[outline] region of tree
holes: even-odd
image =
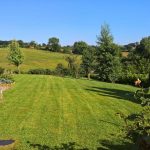
[[[37,47],[37,43],[35,41],[31,41],[29,44],[30,49],[31,48],[35,48],[34,49]]]
[[[17,41],[20,47],[23,48],[24,46],[24,42],[21,40],[19,40]]]
[[[87,43],[83,41],[78,41],[80,42],[75,42],[73,46],[73,53],[76,54],[82,54],[84,50],[86,50],[88,48],[88,44]]]
[[[16,66],[17,66],[18,72],[19,74],[20,72],[19,66],[23,63],[24,57],[21,50],[17,41],[13,40],[10,44],[9,47],[9,51],[8,60],[13,64]]]
[[[97,45],[98,43],[97,52],[97,73],[99,74],[99,78],[103,81],[109,81],[114,82],[119,78],[118,74],[120,67],[121,69],[120,62],[120,58],[119,60],[120,52],[120,47],[117,45],[113,43],[113,37],[110,32],[109,26],[106,24],[105,24],[101,27],[101,31],[100,36],[97,37]]]
[[[138,59],[133,59],[136,60],[138,63],[137,67],[139,68],[140,66],[140,68],[143,72],[141,73],[148,73],[149,75],[149,85],[150,83],[150,66],[149,68],[150,64],[150,36],[148,37],[146,37],[141,40],[139,45],[136,47],[135,54]]]
[[[101,31],[100,36],[97,36],[97,44],[98,46],[103,45],[108,46],[113,43],[113,37],[110,32],[110,29],[108,24],[105,24],[101,26]]]
[[[49,38],[48,43],[47,47],[48,45],[48,50],[55,52],[60,52],[61,51],[61,47],[59,43],[59,39],[55,37],[51,37],[53,38]]]
[[[65,60],[68,62],[68,68],[71,76],[76,76],[74,77],[78,78],[80,67],[80,61],[78,57],[79,56],[71,55],[69,56],[67,56]]]
[[[86,74],[88,78],[89,79],[90,79],[91,73],[94,72],[96,63],[96,59],[95,54],[96,51],[94,47],[91,47],[87,48],[87,49],[83,51],[82,60],[82,64],[81,65]]]
[[[136,51],[137,53],[144,57],[149,59],[150,57],[150,36],[148,37],[146,37],[141,40],[139,45],[137,46]]]

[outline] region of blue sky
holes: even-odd
[[[114,37],[115,42],[119,44],[126,44],[130,42],[134,42],[138,41],[143,37],[150,35],[150,0],[2,0],[0,3],[1,6],[0,11],[0,40],[21,39],[25,41],[29,41],[34,40],[40,43],[45,42],[46,44],[49,38],[54,36],[59,38],[62,45],[70,45],[77,41],[82,40],[90,44],[96,44],[96,37],[100,32],[100,28],[103,23],[109,23],[111,31]]]

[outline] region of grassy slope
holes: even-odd
[[[126,114],[137,111],[141,109],[139,105],[131,101],[133,93],[136,89],[133,87],[125,85],[112,84],[94,81],[90,81],[83,79],[79,79],[63,78],[50,76],[20,75],[16,75],[16,83],[13,89],[9,90],[4,93],[4,102],[0,104],[0,127],[1,139],[6,138],[10,138],[17,139],[20,144],[19,150],[27,150],[32,149],[27,142],[28,140],[29,142],[43,145],[52,146],[62,143],[75,142],[81,145],[90,149],[95,149],[98,145],[98,140],[110,140],[114,142],[116,138],[120,131],[120,127],[124,124],[115,114],[116,112],[120,111]],[[115,134],[112,137],[111,134]],[[114,148],[115,150],[118,148]]]
[[[49,52],[48,51],[44,51],[31,49],[22,49],[25,57],[25,61],[24,62],[21,66],[21,70],[24,71],[28,71],[29,69],[38,68],[47,68],[54,69],[58,63],[62,63],[62,64],[66,65],[66,63],[65,59],[64,59],[66,55],[65,54]],[[7,59],[8,51],[7,49],[2,49],[1,47],[0,52],[0,67],[5,67],[3,68],[11,69],[15,70],[17,68],[15,67],[9,63]]]

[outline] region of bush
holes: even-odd
[[[4,74],[0,76],[0,83],[13,83],[14,81],[13,76],[9,74]]]
[[[5,69],[0,67],[0,75],[4,73]]]
[[[138,79],[138,78],[143,82],[141,83],[143,87],[147,87],[148,81],[148,75],[146,74],[121,74],[123,75],[119,78],[118,82],[123,84],[127,84],[134,85],[134,81]]]
[[[49,69],[44,69],[40,68],[38,69],[30,69],[28,72],[28,74],[37,74],[46,75],[50,75],[54,73]]]
[[[64,65],[60,63],[58,64],[57,65],[55,70],[55,74],[59,76],[65,76],[69,75],[69,70],[63,66]]]

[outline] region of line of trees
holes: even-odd
[[[142,39],[139,43],[132,44],[132,50],[131,48],[127,56],[123,56],[121,52],[122,52],[122,46],[118,45],[113,42],[113,37],[107,24],[103,24],[105,25],[102,25],[100,34],[97,37],[97,46],[95,47],[90,47],[90,46],[83,51],[82,56],[82,62],[81,66],[89,79],[91,74],[96,76],[100,81],[115,82],[133,84],[136,79],[139,78],[142,80],[142,86],[149,86],[150,80],[150,37],[146,37]]]
[[[57,67],[58,72],[61,73],[66,74],[66,69],[68,69],[68,74],[77,78],[80,76],[87,76],[89,80],[91,77],[91,75],[102,81],[111,82],[129,83],[130,84],[134,82],[138,78],[142,79],[143,83],[150,82],[150,37],[146,37],[141,40],[140,43],[132,44],[133,46],[129,53],[126,57],[122,56],[121,51],[122,53],[122,47],[114,43],[113,37],[107,24],[101,25],[101,31],[97,38],[97,46],[91,46],[83,41],[75,42],[72,48],[72,52],[77,55],[70,55],[65,58],[68,64],[68,68],[64,68],[63,64],[58,64]],[[17,41],[12,41],[9,45],[10,52],[9,59],[12,63],[18,67],[18,72],[20,72],[19,69],[20,64],[22,64],[23,60],[23,56],[19,48],[19,44],[22,48],[21,42]],[[48,40],[48,45],[45,44],[46,49],[53,52],[60,52],[62,48],[59,42],[58,38],[53,37]],[[68,46],[64,47],[66,52],[69,52],[71,48]],[[32,47],[36,47],[36,43],[34,41],[30,42]],[[81,62],[77,54],[83,55]],[[65,70],[65,73],[62,71]]]
[[[82,41],[75,42],[72,46],[70,45],[65,46],[61,46],[59,38],[55,37],[52,37],[48,39],[48,43],[46,45],[45,43],[39,44],[37,42],[33,41],[29,42],[25,42],[21,40],[16,40],[19,44],[21,48],[26,48],[37,49],[50,51],[55,52],[61,52],[70,54],[71,53],[78,54],[82,54],[83,50],[89,45],[86,42]],[[4,48],[9,46],[9,44],[13,41],[1,41],[0,39],[0,48]]]

